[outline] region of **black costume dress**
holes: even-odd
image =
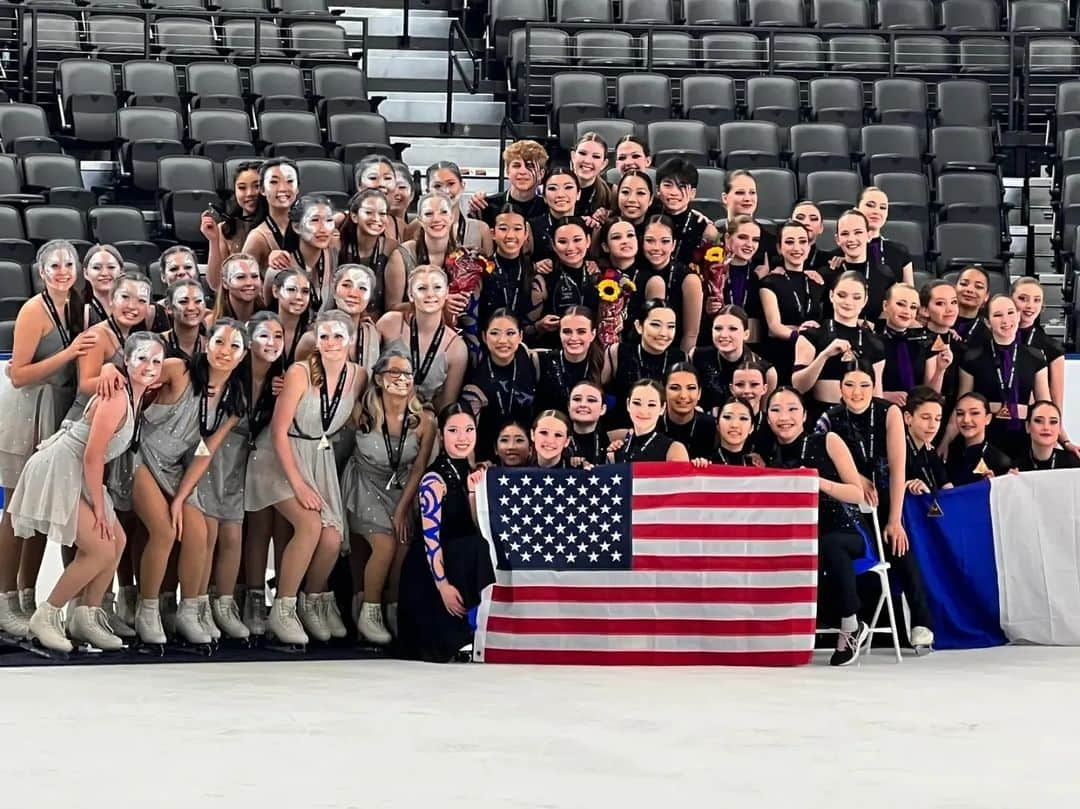
[[[574,386],[588,377],[589,367],[589,358],[575,362],[568,360],[561,350],[557,351],[538,352],[539,375],[536,385],[536,393],[534,403],[534,412],[538,413],[548,409],[554,409],[567,413],[570,393]]]
[[[821,321],[823,287],[809,278],[804,272],[769,273],[761,282],[761,290],[769,290],[775,295],[779,312],[780,323],[795,327],[807,321]],[[762,343],[762,352],[777,370],[779,385],[790,385],[795,353],[795,341],[787,338],[779,338],[769,334]]]
[[[515,420],[527,428],[532,423],[534,396],[537,388],[535,370],[526,348],[520,346],[513,360],[504,367],[493,362],[489,355],[485,355],[470,373],[469,383],[479,389],[487,400],[477,417],[477,460],[494,460],[494,444],[499,431],[508,421]]]
[[[670,420],[668,413],[662,416],[657,426],[657,430],[685,446],[691,458],[708,458],[712,455],[717,444],[717,422],[713,416],[707,413],[695,412],[692,419],[687,424],[677,424]]]
[[[1028,452],[1015,459],[1016,467],[1020,472],[1029,471],[1080,468],[1080,461],[1072,452],[1059,448],[1055,448],[1050,458],[1044,461],[1035,458],[1029,447]]]
[[[997,477],[1007,474],[1012,465],[1012,460],[1006,453],[986,440],[971,446],[965,446],[963,438],[959,437],[949,445],[946,462],[946,467],[949,480],[955,487],[983,480],[984,474],[974,471],[981,461]]]
[[[987,437],[992,445],[998,447],[1009,457],[1022,455],[1029,443],[1023,420],[1019,413],[1019,405],[1027,405],[1031,399],[1037,373],[1047,367],[1046,358],[1040,350],[1025,344],[1019,338],[1008,346],[999,345],[992,340],[979,343],[966,351],[961,362],[961,369],[973,377],[973,390],[983,395],[991,403],[998,403],[987,431]]]
[[[639,435],[628,432],[621,447],[614,452],[613,463],[626,463],[644,461],[666,461],[668,450],[675,441],[671,438],[655,430]]]
[[[644,378],[652,379],[663,385],[668,371],[675,364],[686,361],[686,353],[672,345],[661,354],[654,354],[648,351],[641,345],[629,345],[621,342],[617,348],[617,369],[609,387],[610,392],[615,398],[614,404],[609,407],[609,413],[605,420],[614,427],[627,427],[630,423],[626,407],[626,401],[634,384]]]
[[[697,346],[691,361],[698,373],[702,393],[700,405],[705,412],[710,412],[715,408],[721,407],[732,395],[730,387],[735,370],[745,362],[758,362],[766,366],[766,375],[771,365],[745,346],[741,356],[733,361],[726,360],[716,348],[711,346]]]
[[[410,544],[402,569],[398,619],[400,652],[404,657],[432,662],[449,662],[464,647],[472,642],[474,631],[469,615],[459,618],[448,612],[439,593],[428,562],[426,545],[422,536]],[[467,459],[453,459],[441,453],[426,472],[438,474],[446,484],[446,493],[441,504],[441,527],[436,535],[442,550],[444,571],[447,581],[459,591],[464,605],[470,611],[479,605],[482,591],[495,580],[488,544],[479,534],[470,510],[467,483],[470,466]],[[433,514],[438,505],[421,490],[420,505],[422,514]]]

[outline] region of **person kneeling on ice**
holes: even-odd
[[[109,651],[121,650],[123,643],[111,630],[101,605],[105,591],[109,588],[127,540],[103,481],[105,465],[126,451],[135,434],[139,407],[145,391],[159,380],[165,357],[165,342],[157,335],[146,331],[133,333],[124,343],[124,361],[128,370],[127,395],[106,399],[92,397],[79,419],[65,421],[60,430],[40,445],[37,452],[29,459],[8,508],[16,536],[29,537],[36,531],[65,546],[75,546],[77,552],[45,602],[38,606],[30,621],[30,637],[51,652],[67,653],[73,649],[70,639]],[[81,600],[65,633],[63,606],[81,593]]]

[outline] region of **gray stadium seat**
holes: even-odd
[[[729,171],[740,168],[749,169],[776,167],[780,162],[781,144],[779,128],[771,122],[751,121],[734,121],[723,124],[719,127],[719,149],[724,168]]]
[[[222,62],[217,63],[197,62],[186,66],[186,90],[191,99],[190,103],[192,110],[201,109],[226,110],[244,110],[243,91],[239,69],[233,64]]]
[[[258,116],[259,139],[264,144],[263,152],[267,157],[279,156],[294,159],[320,157],[326,156],[321,141],[321,133],[317,118],[312,112],[280,112],[266,112]]]
[[[307,100],[303,74],[296,66],[286,64],[260,63],[249,68],[250,94],[253,99],[252,105],[255,112],[293,110],[308,111],[310,106]]]
[[[397,155],[389,140],[387,120],[376,113],[367,113],[359,112],[334,115],[329,119],[328,138],[334,148],[334,157],[349,165],[370,154],[381,154],[394,159]]]
[[[141,190],[154,191],[158,189],[158,160],[165,156],[185,154],[183,140],[183,126],[179,113],[171,109],[147,107],[126,107],[117,112],[117,125],[120,161],[124,173],[130,176],[135,187]]]

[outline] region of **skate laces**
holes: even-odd
[[[93,623],[96,625],[107,634],[111,635],[115,634],[112,629],[108,621],[108,617],[104,609],[99,607],[93,610]]]

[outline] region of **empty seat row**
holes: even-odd
[[[164,107],[187,116],[195,110],[216,109],[243,112],[249,109],[255,114],[274,111],[315,111],[325,127],[331,115],[370,111],[363,73],[358,68],[346,65],[319,65],[310,70],[312,91],[308,91],[304,72],[294,65],[272,63],[254,65],[247,72],[228,62],[196,62],[179,69],[167,61],[137,60],[124,63],[121,68],[122,90],[118,91],[115,68],[107,62],[95,59],[68,59],[60,62],[54,74],[61,124],[81,140],[94,143],[109,143],[116,137],[115,114],[120,105]],[[179,76],[184,78],[184,91],[180,89]],[[248,79],[245,91],[244,72]]]
[[[24,4],[29,6],[36,5],[54,7],[63,6],[99,8],[120,8],[136,10],[146,9],[170,11],[213,11],[225,14],[242,13],[277,13],[289,15],[331,16],[326,0],[138,0],[86,0],[82,3],[75,0],[24,0]]]
[[[880,73],[1008,73],[1010,54],[1008,40],[983,37],[962,38],[957,44],[939,36],[896,37],[892,50],[885,38],[874,35],[838,35],[825,38],[811,34],[776,34],[770,47],[768,40],[746,32],[707,33],[699,38],[681,31],[658,31],[643,38],[621,30],[587,30],[572,36],[561,29],[539,28],[526,31],[522,28],[511,33],[509,50],[511,76],[521,81],[526,63],[546,71],[555,66],[615,67],[620,68],[650,65],[655,68],[761,71],[770,65],[779,71],[834,71]],[[1077,42],[1067,38],[1033,39],[1029,44],[1029,64],[1034,72],[1068,72],[1077,62]]]
[[[939,7],[929,0],[815,0],[807,7],[802,0],[708,0],[684,0],[680,14],[670,0],[621,0],[621,14],[616,14],[612,0],[556,0],[554,17],[549,17],[547,0],[493,0],[489,17],[490,36],[499,37],[526,22],[552,20],[563,23],[615,22],[646,25],[682,23],[692,26],[710,25],[776,27],[814,27],[829,29],[934,30],[940,28],[953,31],[994,31],[1001,29],[1002,13],[997,0],[944,0]],[[1039,0],[1035,3],[1020,1],[1009,17],[1013,30],[1062,30],[1068,19],[1068,9],[1062,0]]]
[[[143,18],[108,15],[90,15],[84,28],[76,18],[54,13],[42,13],[37,16],[37,32],[29,15],[23,17],[22,40],[24,53],[59,54],[88,50],[97,55],[145,54],[147,21]],[[210,20],[186,17],[155,18],[150,24],[150,49],[170,57],[230,55],[241,58],[254,56],[256,20],[235,19],[224,21],[219,32]],[[298,58],[305,61],[350,59],[345,31],[333,22],[293,22],[284,30],[271,20],[259,20],[259,58]]]
[[[589,72],[556,73],[551,83],[551,129],[557,133],[564,148],[571,146],[569,128],[558,123],[571,124],[574,118],[615,116],[643,124],[680,117],[700,120],[713,127],[738,118],[770,121],[785,129],[804,121],[838,124],[856,130],[868,122],[903,124],[925,129],[929,126],[965,126],[991,128],[995,126],[991,89],[987,83],[973,78],[941,81],[933,88],[937,104],[931,104],[928,84],[919,78],[884,78],[872,82],[872,104],[866,105],[863,81],[853,77],[818,78],[807,82],[805,104],[802,83],[791,76],[755,76],[745,81],[742,101],[737,103],[737,82],[730,76],[701,74],[676,80],[660,73],[625,73],[614,79],[614,99],[609,91],[610,80],[602,74]]]

